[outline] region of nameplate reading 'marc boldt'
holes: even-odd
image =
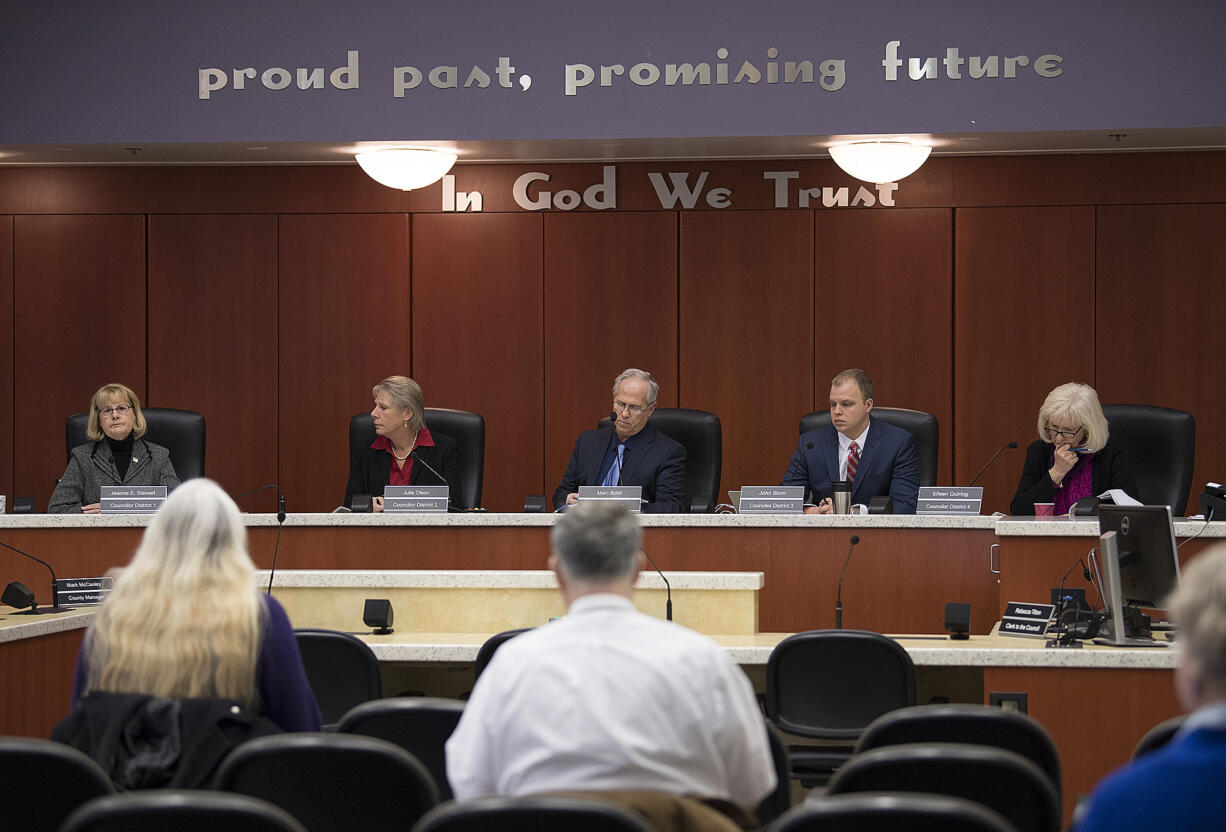
[[[983,486],[957,487],[941,486],[943,487],[919,487],[916,515],[980,515],[981,509]]]
[[[739,514],[803,514],[804,486],[742,486],[738,509]]]
[[[102,514],[148,514],[155,513],[165,501],[167,494],[167,486],[117,486],[103,485],[100,489],[100,509]]]
[[[384,512],[389,513],[424,514],[447,513],[449,501],[449,487],[445,485],[415,486],[395,486],[389,485],[384,488]]]
[[[632,512],[640,512],[642,503],[642,486],[579,486],[577,497],[581,501],[594,500],[615,502]]]

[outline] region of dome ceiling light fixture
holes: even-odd
[[[379,183],[388,187],[407,191],[425,187],[441,179],[453,166],[457,158],[457,153],[444,149],[411,147],[385,147],[355,154],[356,160],[366,174]]]
[[[932,148],[926,145],[920,145],[906,138],[860,140],[830,145],[828,150],[833,161],[845,172],[853,177],[868,182],[878,184],[895,182],[912,174],[921,167],[930,155]]]

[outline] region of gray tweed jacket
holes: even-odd
[[[132,458],[125,476],[121,481],[111,455],[110,447],[105,440],[86,443],[73,449],[68,465],[52,495],[47,509],[48,513],[80,513],[83,506],[99,502],[101,485],[164,485],[171,491],[180,484],[166,448],[137,438],[133,444]]]

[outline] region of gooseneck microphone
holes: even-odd
[[[645,551],[642,552],[651,565],[659,575],[664,583],[666,588],[666,619],[671,622],[673,620],[671,594],[671,588],[667,579],[664,574],[659,568],[649,554]]]
[[[277,533],[274,545],[274,552],[271,566],[268,586],[266,594],[271,594],[275,573],[281,533],[286,516],[286,504],[284,492],[276,483],[258,487],[239,495],[234,499],[237,500],[263,490],[274,489],[278,492],[279,497],[277,517],[278,525]]]
[[[1,541],[0,546],[38,563],[44,566],[49,572],[51,576],[51,606],[39,609],[36,602],[30,610],[15,614],[34,615],[56,613],[70,610],[73,608],[59,607],[56,603],[56,586],[57,580],[53,568],[44,560]]]
[[[837,593],[835,609],[835,629],[842,629],[842,615],[843,607],[841,599],[841,589],[846,571],[854,548],[860,541],[859,536],[853,534],[850,538],[850,544],[847,556],[837,584]]]
[[[440,485],[450,486],[449,482],[434,468],[422,458],[417,455],[417,449],[416,447],[409,452],[409,457],[420,464],[437,478]],[[462,509],[455,506],[450,498],[450,490],[447,504],[448,512],[461,513]]]
[[[983,467],[972,479],[968,487],[974,486],[975,483],[979,478],[992,464],[1001,453],[1006,449],[1016,449],[1019,444],[1015,441],[1009,441],[1000,447]]]

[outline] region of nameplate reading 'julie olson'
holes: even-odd
[[[449,487],[445,485],[419,486],[388,486],[384,490],[384,513],[426,514],[447,513],[449,500]]]
[[[54,602],[56,606],[83,606],[98,605],[103,603],[112,590],[113,584],[113,577],[106,576],[91,578],[70,578],[56,579],[54,583],[55,597]]]
[[[803,514],[804,486],[742,486],[737,513],[744,514]]]
[[[980,515],[981,509],[983,486],[960,487],[946,487],[920,487],[918,497],[916,514],[921,515]]]
[[[579,486],[577,497],[580,501],[593,500],[608,502],[615,502],[631,512],[640,512],[642,503],[642,486]]]
[[[111,486],[105,485],[100,487],[100,509],[102,514],[151,514],[156,512],[165,501],[167,494],[167,486]]]
[[[1022,602],[1008,602],[1007,606],[998,631],[1001,635],[1032,638],[1043,638],[1046,634],[1055,610],[1054,605]]]

